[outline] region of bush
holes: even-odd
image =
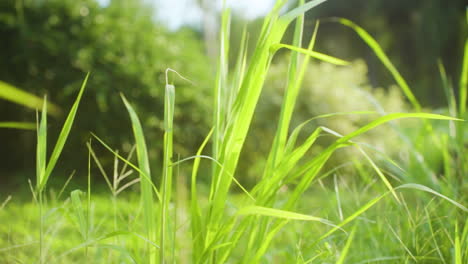
[[[115,148],[127,147],[132,144],[130,124],[119,94],[123,93],[135,107],[142,121],[151,150],[161,149],[165,69],[171,67],[193,81],[197,85],[191,85],[173,77],[177,91],[175,121],[176,142],[175,152],[184,155],[193,154],[192,147],[198,144],[209,128],[208,121],[210,100],[207,93],[212,77],[208,60],[203,54],[203,47],[196,33],[187,29],[172,33],[156,24],[152,16],[155,12],[141,1],[127,0],[111,1],[108,6],[102,7],[94,0],[50,0],[46,1],[28,0],[23,1],[8,0],[0,2],[0,51],[3,62],[0,66],[0,79],[41,96],[47,92],[49,99],[66,110],[70,107],[87,71],[91,72],[88,88],[82,102],[84,106],[79,113],[67,148],[76,150],[68,160],[85,159],[87,155],[84,142],[89,139],[89,130],[94,132]],[[17,143],[7,148],[12,152],[2,152],[2,156],[9,155],[12,162],[17,164],[24,152],[33,153],[35,135],[31,132],[21,140],[25,144],[19,149]],[[33,111],[24,112],[11,105],[2,105],[1,119],[22,119],[35,120]],[[52,133],[60,127],[64,120],[55,120],[51,129]],[[155,162],[160,154],[153,151],[149,153]],[[6,141],[20,141],[16,138],[11,140],[2,138]],[[29,165],[35,160],[31,154]],[[74,169],[77,164],[70,164]]]

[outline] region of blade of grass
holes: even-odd
[[[201,159],[199,156],[194,161],[192,169],[191,182],[191,205],[190,207],[192,232],[193,254],[193,263],[197,263],[203,250],[203,246],[204,236],[203,238],[204,230],[203,220],[202,216],[199,203],[199,198],[197,192],[197,179],[198,171]],[[196,153],[197,156],[201,155],[205,147],[209,141],[215,129],[211,129],[210,131]]]
[[[48,98],[44,97],[44,102],[42,110],[41,119],[37,129],[37,135],[36,158],[36,177],[37,175],[36,184],[36,188],[40,193],[40,189],[41,184],[44,180],[46,169],[47,163],[46,165],[47,145],[47,99]]]
[[[164,144],[163,167],[161,187],[160,188],[162,196],[161,210],[159,217],[161,219],[159,228],[160,239],[159,243],[161,248],[160,253],[160,264],[165,262],[166,239],[169,237],[169,226],[166,222],[170,221],[168,209],[171,198],[172,188],[172,176],[173,169],[171,163],[173,152],[173,123],[175,100],[175,87],[170,84],[166,84],[165,91],[165,101],[164,122],[165,126],[164,137]]]
[[[343,249],[340,254],[340,256],[336,264],[343,264],[345,263],[345,259],[347,255],[352,242],[354,238],[357,226],[358,225],[354,225],[354,226],[349,236]]]
[[[43,99],[25,91],[15,87],[7,83],[0,81],[0,99],[4,99],[11,102],[22,105],[29,108],[34,110],[37,109],[41,109],[44,103]],[[57,106],[49,102],[48,105],[48,114],[54,116],[58,117],[61,113],[61,109]]]
[[[463,117],[466,111],[467,98],[468,82],[468,37],[465,41],[464,52],[463,63],[460,78],[460,84],[459,91],[460,95],[459,100],[459,108],[460,118],[464,118]],[[467,17],[468,19],[468,15],[467,13]]]
[[[343,60],[338,58],[332,57],[332,56],[317,52],[311,50],[305,49],[290,45],[286,44],[275,44],[271,46],[270,50],[272,53],[276,53],[279,49],[284,48],[292,50],[309,56],[332,64],[341,65],[349,65],[349,62]]]
[[[152,187],[152,182],[147,149],[143,131],[138,117],[132,106],[130,104],[126,99],[122,93],[121,97],[128,112],[131,120],[136,146],[138,163],[140,170],[148,177],[144,177],[140,173],[141,198],[140,202],[143,208],[144,225],[145,235],[149,241],[156,241],[156,235],[157,229],[154,206]],[[146,250],[146,262],[151,264],[156,263],[156,252],[147,245]],[[161,251],[164,251],[163,247],[161,247]]]
[[[11,128],[15,129],[32,130],[36,130],[36,124],[31,122],[0,122],[0,128]]]
[[[406,81],[399,72],[390,60],[376,40],[366,31],[362,28],[353,22],[347,19],[343,18],[337,18],[332,20],[350,28],[354,30],[373,51],[383,64],[388,69],[403,92],[417,112],[420,112],[422,109],[420,104],[412,92],[409,86]]]
[[[69,134],[75,118],[81,98],[85,89],[89,74],[88,72],[83,82],[78,95],[67,117],[60,133],[58,137],[57,141],[50,158],[49,162],[48,162],[44,176],[41,180],[39,187],[41,191],[46,185],[47,181],[55,166],[60,156]]]
[[[222,139],[223,126],[226,113],[226,104],[228,99],[227,96],[227,85],[228,63],[230,20],[230,9],[226,9],[222,12],[220,36],[220,45],[218,66],[218,70],[217,72],[213,98],[214,98],[213,110],[214,129],[212,149],[213,157],[218,160],[219,154],[219,146]],[[215,171],[215,167],[213,167],[213,174]]]
[[[283,210],[258,206],[247,206],[240,209],[237,213],[239,215],[250,215],[265,216],[291,220],[314,221],[322,223],[331,226],[338,227],[331,222],[329,220],[313,216],[302,214],[297,213]]]
[[[60,200],[61,196],[65,190],[69,183],[75,174],[77,172],[74,170],[67,179],[65,183],[62,187],[57,196],[57,200]]]

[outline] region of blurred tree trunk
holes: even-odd
[[[219,21],[217,14],[216,6],[214,5],[212,0],[196,0],[198,4],[202,11],[202,24],[204,43],[206,51],[212,63],[215,63],[218,52],[217,48],[218,46],[218,38],[217,36]]]

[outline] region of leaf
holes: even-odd
[[[0,128],[9,128],[27,130],[36,130],[36,124],[31,122],[0,122]]]
[[[32,94],[18,88],[17,88],[10,84],[0,81],[0,99],[4,99],[11,102],[22,105],[26,107],[34,110],[38,109],[42,109],[43,103],[44,105],[44,100]],[[49,102],[48,105],[49,110],[48,111],[49,114],[55,116],[60,116],[62,110],[57,106]]]
[[[42,190],[46,185],[47,181],[55,166],[60,156],[67,139],[72,127],[79,105],[81,98],[83,94],[89,77],[89,72],[85,78],[83,82],[78,95],[66,119],[61,131],[59,135],[55,146],[52,153],[45,172],[44,176],[41,180],[39,190]]]
[[[343,60],[338,58],[332,57],[332,56],[317,52],[311,50],[305,49],[290,45],[286,44],[275,44],[271,46],[271,52],[274,53],[278,50],[282,48],[286,48],[294,51],[299,52],[317,59],[330,63],[338,65],[349,65],[349,62]]]
[[[46,164],[47,144],[47,100],[44,96],[44,101],[41,118],[37,131],[37,136],[36,159],[36,187],[40,192],[42,182],[44,181],[47,163]]]
[[[153,202],[152,182],[147,149],[143,131],[138,116],[130,104],[126,99],[122,93],[121,97],[126,107],[130,117],[135,140],[136,142],[136,147],[138,163],[140,169],[144,174],[140,173],[141,201],[143,207],[144,221],[144,227],[147,238],[151,241],[155,241],[157,229]],[[147,262],[152,264],[156,257],[156,252],[153,251],[147,246]],[[166,129],[170,129],[167,126]]]
[[[390,72],[394,78],[397,83],[403,91],[405,95],[417,111],[421,111],[421,106],[420,104],[412,92],[409,86],[406,81],[401,75],[390,60],[376,40],[366,31],[362,28],[353,22],[347,19],[342,18],[338,18],[334,20],[354,30],[364,41],[374,52],[379,59]]]
[[[333,223],[326,219],[321,218],[297,213],[283,210],[270,208],[259,206],[248,206],[240,209],[237,213],[239,215],[249,215],[266,216],[284,219],[291,220],[315,221],[320,222],[324,224],[336,227]]]

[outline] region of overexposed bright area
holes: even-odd
[[[203,12],[200,4],[205,1],[205,8],[211,8],[211,10],[220,10],[223,5],[223,0],[146,0],[146,2],[154,5],[156,12],[156,19],[161,23],[166,25],[171,29],[176,29],[184,25],[189,25],[193,27],[198,27],[202,20]],[[234,10],[233,11],[247,19],[254,19],[264,15],[269,11],[274,4],[276,0],[226,0],[226,5]],[[103,5],[107,5],[110,0],[97,0]]]

